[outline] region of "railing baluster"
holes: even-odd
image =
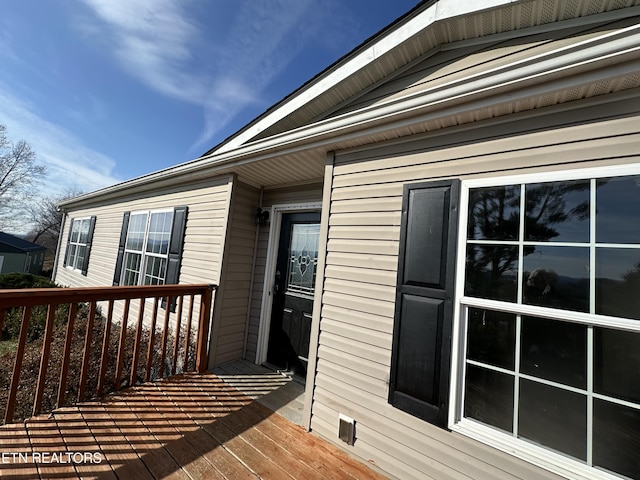
[[[173,353],[172,364],[171,375],[175,375],[176,371],[179,346],[180,330],[184,296],[180,296],[178,302],[178,311],[176,319],[174,344]]]
[[[77,303],[71,303],[69,306],[69,313],[66,327],[63,357],[63,361],[62,361],[56,406],[59,407],[63,406],[65,399],[67,378],[70,358],[74,324],[77,312]]]
[[[122,373],[124,361],[124,357],[126,344],[126,334],[127,326],[130,304],[130,300],[128,297],[125,301],[124,311],[121,324],[120,339],[119,343],[117,363],[114,384],[114,390],[120,390],[120,380]]]
[[[132,386],[137,383],[137,373],[138,359],[142,329],[144,317],[144,311],[146,299],[141,297],[140,302],[138,320],[136,329],[136,333],[132,357],[132,364],[131,368],[129,385]]]
[[[194,307],[195,295],[191,294],[188,314],[186,328],[184,347],[184,372],[188,371],[189,353],[189,347],[191,332],[192,321],[193,311]]]
[[[114,301],[110,300],[108,304],[108,310],[106,322],[104,328],[103,344],[101,354],[100,370],[97,391],[98,397],[103,395],[107,369],[108,365],[108,354],[110,342],[111,329],[114,306]]]
[[[147,358],[144,381],[148,382],[150,378],[150,375],[153,364],[154,343],[155,337],[155,329],[156,321],[158,310],[159,298],[155,296],[154,301],[153,312],[151,320],[148,349]]]
[[[53,304],[49,304],[48,309],[45,328],[39,372],[33,408],[33,415],[39,414],[42,406],[43,397],[45,386],[52,338],[57,305]]]
[[[160,377],[162,378],[166,377],[164,373],[165,369],[166,348],[168,337],[168,331],[169,321],[171,310],[171,297],[166,297],[165,314],[163,326],[162,341],[161,346]]]
[[[96,313],[97,306],[95,301],[90,303],[89,316],[87,322],[83,354],[83,358],[81,370],[80,382],[78,392],[78,401],[83,401],[85,398],[86,388],[88,377],[88,373],[90,366],[90,357],[92,336]]]
[[[212,295],[212,288],[207,288],[201,295],[200,315],[198,329],[196,364],[196,369],[197,373],[204,373],[208,366],[207,346],[209,329],[209,322],[211,313]]]
[[[14,362],[14,366],[12,376],[5,413],[4,424],[12,422],[14,413],[17,393],[24,354],[28,330],[32,311],[32,307],[28,306],[24,307],[19,336],[18,345]]]

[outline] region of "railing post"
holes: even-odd
[[[83,401],[85,397],[86,388],[88,377],[88,373],[90,366],[90,357],[92,336],[97,306],[94,300],[90,305],[89,316],[86,328],[85,340],[82,365],[81,370],[80,383],[78,391],[78,401]]]
[[[131,369],[130,376],[129,385],[132,386],[136,384],[137,380],[138,356],[139,356],[141,336],[143,325],[144,317],[144,313],[146,298],[140,298],[139,312],[137,324],[136,328],[135,339],[133,348]]]
[[[196,369],[196,373],[204,373],[208,366],[208,346],[209,324],[211,318],[212,296],[215,286],[211,286],[203,291],[201,299],[200,316],[199,320],[197,342]]]

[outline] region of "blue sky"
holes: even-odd
[[[5,124],[10,140],[26,140],[36,150],[39,160],[47,165],[49,175],[43,192],[52,193],[71,188],[86,192],[178,164],[198,157],[418,3],[414,0],[6,0],[0,19],[0,124]]]

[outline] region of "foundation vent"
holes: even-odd
[[[343,441],[349,445],[353,445],[355,440],[355,420],[343,414],[339,414],[339,422],[338,437]]]

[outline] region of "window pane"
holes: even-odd
[[[520,386],[518,425],[518,436],[582,460],[586,460],[586,396],[524,379],[520,379]]]
[[[626,318],[640,319],[640,249],[630,249],[596,248],[596,313]]]
[[[86,219],[81,222],[79,237],[78,242],[86,244],[88,240],[88,236],[90,224],[90,220]]]
[[[515,366],[515,315],[506,313],[489,310],[470,308],[468,312],[468,335],[467,358],[472,360],[513,370]]]
[[[514,246],[499,246],[469,245],[467,249],[467,264],[465,287],[465,295],[504,301],[515,302],[517,298],[517,270],[518,248]]]
[[[521,189],[520,185],[471,189],[469,193],[468,239],[477,240],[518,240],[519,225],[520,195]]]
[[[137,285],[138,283],[140,268],[141,258],[142,258],[140,254],[126,252],[125,259],[124,264],[125,264],[123,280],[123,285]]]
[[[80,228],[81,221],[79,220],[75,220],[72,222],[71,229],[71,234],[70,241],[73,242],[77,242],[78,240]]]
[[[601,243],[640,243],[640,176],[629,176],[624,177],[601,179],[597,180],[596,205],[596,242]]]
[[[635,333],[603,328],[594,328],[594,388],[594,392],[621,399],[640,403],[640,333]]]
[[[548,241],[589,242],[590,184],[588,180],[572,182],[559,182],[543,183],[526,185],[525,190],[526,211],[525,224],[525,241]]]
[[[173,212],[163,212],[161,213],[153,213],[151,216],[149,233],[146,250],[147,252],[159,254],[167,254],[170,237]]]
[[[640,461],[639,457],[640,435],[640,410],[618,405],[594,398],[593,455],[593,466],[599,466],[633,479],[640,479]]]
[[[86,246],[82,245],[80,245],[79,247],[78,245],[76,260],[74,266],[74,268],[79,269],[82,267],[86,253]]]
[[[472,365],[467,364],[464,413],[465,417],[472,418],[484,423],[509,432],[513,431],[514,376],[486,369]]]
[[[127,249],[132,250],[141,251],[143,246],[146,228],[147,214],[137,214],[130,217],[126,246]]]
[[[166,271],[166,258],[156,257],[147,257],[147,263],[145,271],[144,284],[147,285],[153,285],[164,284],[165,275]]]
[[[587,331],[586,326],[535,317],[523,317],[521,328],[521,372],[530,375],[579,388],[586,388],[586,341]]]
[[[68,265],[74,268],[75,268],[76,263],[77,251],[77,245],[72,244],[70,245],[69,246],[69,252]]]
[[[524,290],[523,299],[525,304],[529,304],[585,312],[589,312],[589,248],[567,247],[537,246],[525,248],[523,286]]]

